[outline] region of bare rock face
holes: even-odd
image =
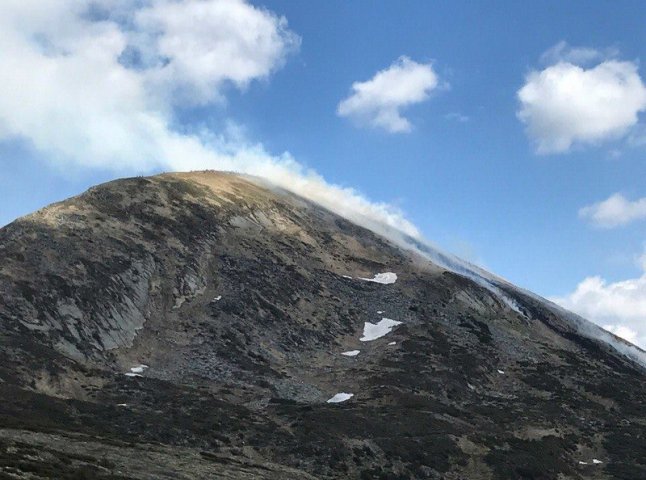
[[[16,221],[0,231],[0,479],[336,479],[646,479],[646,385],[644,368],[605,343],[576,332],[569,319],[535,297],[505,285],[504,298],[469,278],[442,268],[302,198],[234,174],[202,172],[113,181]]]

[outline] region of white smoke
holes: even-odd
[[[266,78],[283,64],[287,56],[299,46],[300,38],[288,29],[286,19],[240,0],[152,0],[147,2],[58,0],[6,0],[0,7],[0,140],[18,138],[29,143],[54,165],[107,168],[119,173],[148,173],[163,170],[181,171],[211,169],[232,171],[261,176],[282,187],[311,199],[352,220],[363,218],[393,226],[413,236],[419,236],[417,229],[393,206],[369,201],[352,189],[329,184],[317,173],[302,166],[287,153],[278,156],[267,153],[262,146],[247,141],[232,122],[220,132],[199,129],[179,130],[173,127],[177,97],[190,104],[217,104],[224,101],[223,90],[228,87],[247,88],[251,82]]]

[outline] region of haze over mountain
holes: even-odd
[[[177,479],[425,479],[634,479],[646,477],[645,358],[642,350],[530,293],[422,243],[418,238],[387,225],[347,218],[257,178],[218,172],[194,172],[124,179],[93,187],[86,193],[35,212],[0,228],[0,478]]]

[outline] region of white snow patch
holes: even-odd
[[[359,340],[363,342],[375,340],[376,339],[382,337],[391,332],[394,327],[401,324],[402,322],[390,319],[383,317],[382,320],[375,324],[368,322],[364,323],[363,337]]]
[[[352,357],[357,356],[360,352],[360,350],[352,350],[350,351],[342,352],[341,355]]]
[[[347,275],[343,275],[342,277],[348,279],[353,279],[353,277]]]
[[[395,341],[391,342],[389,342],[388,345],[391,346],[396,345],[397,342]]]
[[[223,296],[219,295],[212,300],[214,302],[220,301],[223,298],[221,297]]]
[[[127,407],[127,404],[125,403],[120,403],[122,404],[117,404],[118,407]]]
[[[327,400],[327,403],[338,403],[343,402],[348,400],[354,396],[354,394],[341,392],[342,393],[338,393],[331,398]]]
[[[582,461],[577,462],[581,465],[588,465],[588,462]]]
[[[143,364],[141,364],[134,367],[131,367],[130,370],[132,373],[136,373],[137,374],[143,373],[144,370],[148,368],[148,366]]]
[[[595,459],[592,460],[592,463],[595,464],[602,464],[603,462],[595,458]]]
[[[381,311],[377,311],[377,314],[382,314],[385,312]]]
[[[363,278],[359,278],[365,281],[369,281],[382,284],[391,284],[395,283],[397,279],[397,274],[390,272],[383,273],[379,273],[375,275],[373,279]]]
[[[124,374],[127,376],[130,377],[142,377],[142,375],[137,373],[129,372]]]
[[[503,374],[504,376],[505,372],[502,370],[498,369],[497,371],[499,374]]]

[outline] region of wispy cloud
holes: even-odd
[[[469,116],[462,114],[458,112],[453,112],[446,114],[445,117],[448,120],[455,121],[460,123],[464,123],[469,122],[470,118]]]
[[[615,193],[605,200],[582,208],[578,211],[580,217],[587,220],[596,226],[603,228],[613,228],[626,225],[632,222],[646,219],[646,198],[641,198],[633,201],[626,199],[621,193]]]
[[[587,48],[572,48],[561,42],[544,54],[543,60],[552,60],[552,64],[541,70],[533,70],[526,76],[525,83],[516,93],[520,104],[517,116],[526,126],[528,135],[535,144],[537,153],[543,154],[568,152],[573,145],[594,145],[610,140],[625,137],[638,123],[638,114],[646,109],[646,89],[638,72],[638,64],[628,61],[619,61],[608,57],[609,53]],[[591,62],[596,63],[588,67]]]
[[[597,61],[602,61],[617,57],[620,52],[615,48],[608,48],[604,50],[588,47],[574,47],[570,45],[565,41],[561,41],[543,53],[540,58],[541,63],[545,65],[551,65],[562,62],[569,63],[582,66]]]
[[[376,73],[370,80],[352,83],[352,94],[340,102],[337,109],[337,115],[345,117],[350,117],[359,124],[383,129],[391,133],[411,132],[412,127],[410,121],[402,115],[401,111],[408,106],[423,102],[429,99],[431,92],[440,86],[439,79],[431,64],[420,64],[403,55],[389,67]]]

